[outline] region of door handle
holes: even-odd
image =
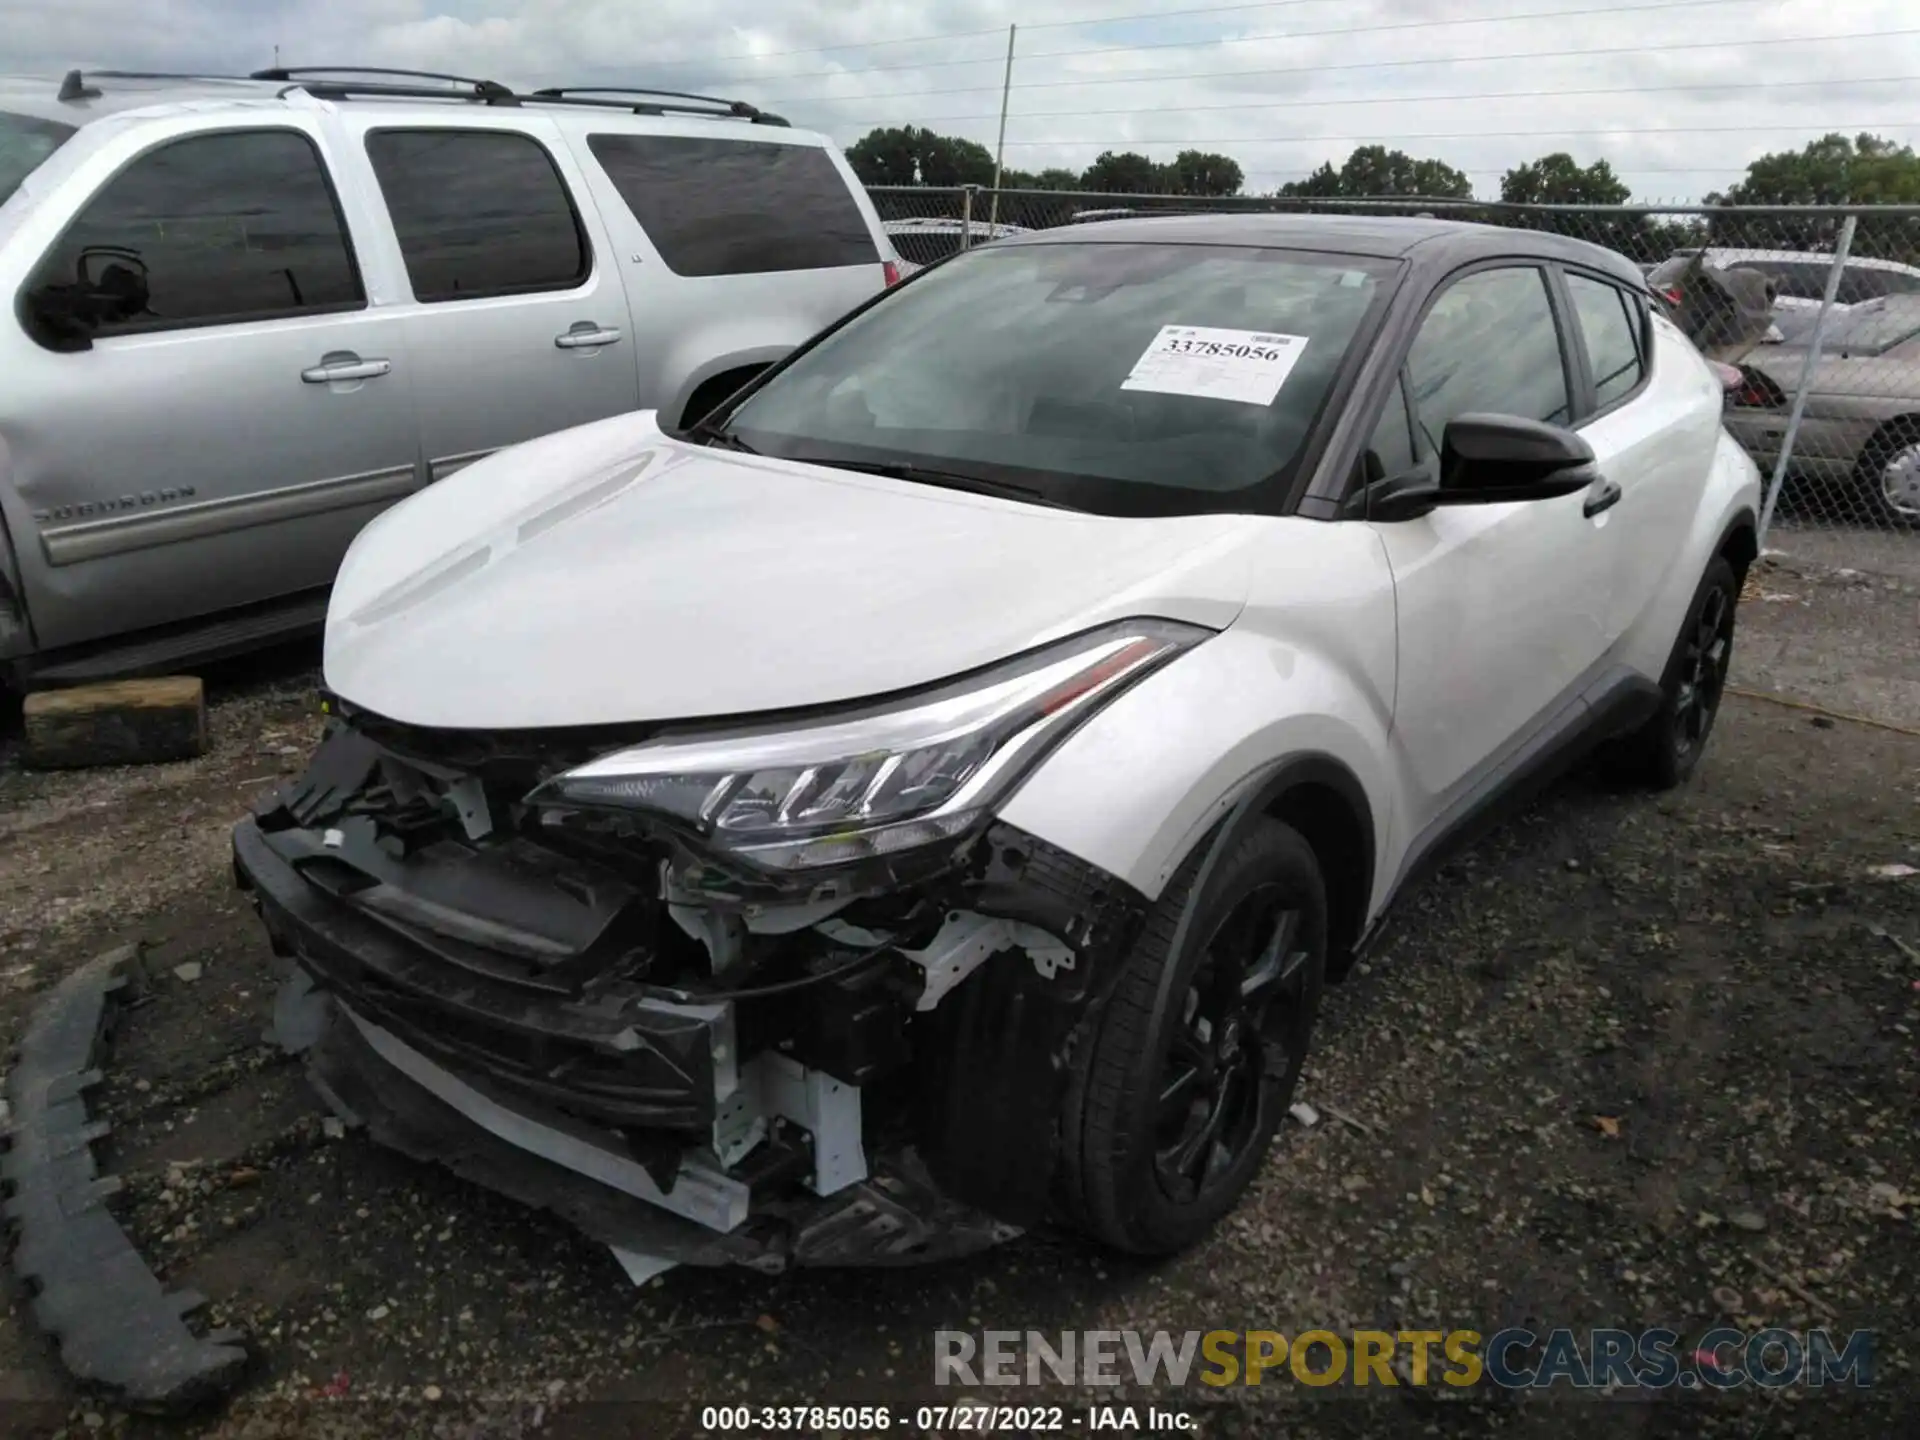
[[[1591,518],[1607,510],[1620,501],[1623,493],[1619,484],[1603,478],[1589,491],[1583,507],[1583,516]]]
[[[329,357],[323,359],[321,364],[301,370],[302,382],[313,384],[369,379],[387,375],[391,368],[390,362],[384,358],[361,359],[357,357]]]
[[[617,328],[597,326],[591,322],[579,322],[564,333],[556,337],[554,343],[558,349],[588,349],[614,344],[622,338],[622,332]]]

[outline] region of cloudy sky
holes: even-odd
[[[1206,6],[1195,0],[505,0],[0,0],[0,71],[56,72],[75,65],[240,71],[273,63],[383,63],[483,75],[518,85],[623,82],[744,97],[849,142],[877,124],[913,123],[994,143],[1008,21],[1019,21],[1005,156],[1009,165],[1082,167],[1104,148],[1137,148],[1161,160],[1188,146],[1227,151],[1245,167],[1249,191],[1265,191],[1372,141],[1442,158],[1468,172],[1479,194],[1496,194],[1501,170],[1555,148],[1611,161],[1639,199],[1689,200],[1738,178],[1747,159],[1833,131],[1872,129],[1909,144],[1920,138],[1920,9],[1907,0],[1280,0]]]

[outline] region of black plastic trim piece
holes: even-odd
[[[126,982],[119,968],[138,959],[135,946],[106,952],[60,982],[34,1009],[4,1089],[11,1114],[0,1174],[10,1192],[3,1211],[16,1236],[12,1267],[32,1289],[34,1318],[57,1342],[63,1365],[83,1384],[103,1387],[132,1408],[175,1411],[216,1397],[236,1385],[250,1358],[237,1330],[194,1335],[182,1318],[205,1302],[194,1292],[167,1293],[103,1204],[119,1182],[99,1175],[91,1144],[108,1133],[106,1124],[89,1119],[83,1093],[102,1079],[94,1063],[108,1026],[109,996]]]

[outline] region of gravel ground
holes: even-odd
[[[1250,1392],[1160,1394],[1213,1434],[1778,1436],[1919,1434],[1920,1213],[1920,878],[1875,874],[1876,867],[1920,864],[1920,737],[1744,697],[1730,698],[1702,772],[1674,796],[1621,795],[1581,776],[1452,864],[1410,901],[1375,958],[1329,995],[1304,1093],[1323,1119],[1290,1131],[1246,1205],[1203,1247],[1157,1266],[1119,1260],[1060,1236],[1032,1236],[969,1262],[893,1274],[672,1272],[634,1290],[608,1255],[553,1221],[325,1126],[298,1070],[258,1042],[271,985],[258,926],[229,885],[227,829],[255,792],[299,767],[316,734],[307,655],[294,652],[213,677],[214,753],[192,764],[46,776],[0,762],[0,1037],[15,1034],[37,991],[113,942],[149,941],[150,998],[124,1020],[104,1091],[106,1168],[128,1181],[116,1209],[165,1282],[212,1296],[209,1323],[243,1325],[259,1350],[251,1382],[224,1410],[160,1425],[73,1393],[17,1293],[0,1319],[0,1433],[668,1435],[694,1432],[707,1403],[955,1401],[930,1385],[935,1328],[1350,1329],[1668,1326],[1692,1336],[1717,1323],[1876,1331],[1876,1389],[1866,1396],[1758,1388],[1637,1404],[1558,1392],[1512,1397],[1309,1390],[1284,1380]],[[1772,568],[1759,572],[1744,609],[1736,677],[1746,687],[1813,686],[1806,648],[1832,673],[1887,672],[1841,707],[1920,731],[1920,661],[1910,633],[1829,624],[1852,601],[1844,582]]]

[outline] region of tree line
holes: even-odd
[[[1758,205],[1920,203],[1920,159],[1911,147],[1878,136],[1830,134],[1796,151],[1773,152],[1750,163],[1741,182],[1706,197],[1706,203]],[[1239,197],[1246,178],[1239,163],[1226,154],[1190,149],[1163,163],[1132,151],[1104,151],[1085,169],[1004,170],[1003,188],[1213,197]],[[869,185],[948,187],[994,183],[993,154],[981,143],[912,126],[877,128],[847,148],[847,157],[862,182]],[[1356,148],[1338,168],[1330,162],[1271,193],[1273,197],[1476,199],[1468,175],[1439,159],[1415,157],[1400,149],[1372,145]],[[1499,201],[1534,204],[1617,205],[1628,203],[1631,191],[1604,159],[1582,166],[1567,152],[1553,152],[1505,171],[1499,184]]]
[[[1337,167],[1330,162],[1262,197],[1243,197],[1244,171],[1231,156],[1190,148],[1165,163],[1131,151],[1103,151],[1086,169],[1005,170],[1002,188],[1154,196],[1266,199],[1382,199],[1475,201],[1469,176],[1442,160],[1371,144],[1357,148]],[[1704,199],[1711,206],[1771,206],[1920,204],[1920,158],[1911,147],[1873,134],[1829,134],[1797,150],[1769,153],[1749,164],[1741,181]],[[1818,251],[1832,248],[1839,223],[1833,216],[1795,215],[1683,217],[1504,211],[1482,217],[1560,231],[1607,245],[1637,260],[1656,261],[1684,246],[1707,244]],[[993,154],[977,142],[905,125],[876,129],[846,149],[855,172],[866,185],[923,187],[990,186],[994,178]],[[1498,189],[1499,202],[1547,206],[1621,206],[1630,203],[1630,190],[1604,158],[1585,165],[1559,150],[1504,171]],[[1920,262],[1920,221],[1903,217],[1873,217],[1859,224],[1854,253]],[[1059,224],[1058,203],[1012,196],[995,207],[999,219],[1030,225]]]

